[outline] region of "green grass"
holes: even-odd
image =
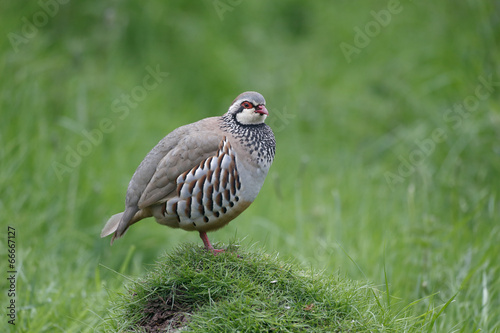
[[[98,233],[109,216],[122,210],[128,180],[146,153],[166,134],[180,125],[224,113],[232,99],[242,91],[257,90],[266,97],[270,123],[277,138],[277,157],[257,201],[235,221],[209,237],[215,242],[244,237],[257,248],[254,252],[279,253],[282,261],[292,260],[304,270],[320,270],[327,279],[344,276],[347,282],[372,286],[391,295],[391,304],[410,305],[411,315],[426,321],[425,332],[498,332],[500,328],[500,197],[500,88],[498,3],[493,1],[431,2],[401,1],[402,9],[348,64],[339,46],[342,42],[353,43],[355,26],[362,29],[374,19],[370,12],[387,9],[388,1],[341,1],[334,4],[294,1],[272,4],[262,1],[243,1],[220,16],[210,0],[199,4],[180,2],[67,2],[16,52],[8,40],[8,33],[23,33],[23,16],[30,20],[42,9],[37,3],[4,2],[0,38],[0,215],[4,236],[0,237],[1,266],[7,267],[7,224],[16,229],[16,326],[9,325],[2,314],[0,332],[92,332],[103,328],[109,313],[109,301],[131,279],[141,278],[162,253],[172,253],[179,245],[200,240],[197,234],[164,228],[150,220],[139,223],[111,247]],[[142,87],[148,66],[169,73],[160,84],[126,112],[113,103]],[[445,135],[410,171],[401,173],[401,160],[408,160],[438,129]],[[482,81],[491,76],[494,84],[487,95],[466,112],[459,113],[453,106],[471,101]],[[61,174],[55,172],[54,165],[67,163],[69,151],[87,148],[85,155]],[[83,133],[98,131],[103,135],[93,143]],[[3,296],[8,289],[6,268],[0,281]],[[102,122],[108,118],[113,130],[102,132]],[[399,175],[399,180],[387,183],[387,172]],[[2,297],[2,309],[9,299]]]
[[[307,331],[312,332],[339,331],[354,332],[418,332],[430,324],[432,320],[419,320],[407,316],[409,308],[399,312],[390,311],[390,304],[384,304],[384,296],[371,286],[350,280],[337,274],[327,275],[312,271],[305,271],[289,263],[282,262],[275,256],[267,254],[260,250],[245,250],[237,243],[228,245],[226,252],[217,256],[204,250],[202,246],[189,244],[183,245],[160,258],[146,276],[128,284],[125,293],[113,296],[114,301],[105,324],[105,329],[111,331],[134,331],[175,330],[207,332],[247,331],[254,332],[272,331],[289,332]]]

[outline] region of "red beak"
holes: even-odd
[[[263,105],[258,105],[257,107],[256,105],[255,112],[259,113],[263,115],[269,115],[269,114],[265,106]]]

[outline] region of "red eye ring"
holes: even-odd
[[[245,109],[249,109],[254,108],[253,104],[247,101],[245,101],[241,103],[241,107],[242,105]]]

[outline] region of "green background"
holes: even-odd
[[[277,2],[255,1],[61,1],[2,2],[0,36],[0,202],[2,270],[2,309],[7,307],[7,225],[16,228],[16,326],[9,325],[3,314],[0,326],[18,332],[90,332],[100,328],[106,317],[109,293],[118,292],[127,279],[107,268],[131,277],[141,276],[160,254],[186,242],[201,242],[197,234],[166,228],[149,219],[134,226],[110,248],[108,239],[99,239],[100,230],[109,216],[123,210],[126,188],[131,175],[148,151],[166,134],[183,124],[224,113],[234,98],[243,91],[256,90],[265,96],[277,142],[277,156],[259,196],[247,211],[223,229],[210,235],[212,241],[225,243],[235,238],[310,267],[383,286],[385,272],[394,298],[403,306],[421,298],[415,313],[441,306],[458,293],[434,327],[435,332],[500,330],[500,198],[500,3],[496,1],[287,1]],[[149,67],[166,73],[154,89],[144,88]]]

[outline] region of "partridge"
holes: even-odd
[[[268,115],[265,99],[260,93],[250,91],[242,93],[234,100],[226,113],[222,116],[206,118],[194,123],[179,127],[162,139],[145,157],[136,170],[128,186],[124,211],[111,217],[102,230],[101,237],[113,234],[111,242],[123,235],[131,225],[147,217],[154,217],[159,224],[191,231],[198,231],[206,249],[216,254],[221,251],[214,249],[206,233],[223,227],[245,210],[255,199],[261,188],[275,155],[275,139],[271,128],[264,122]]]

